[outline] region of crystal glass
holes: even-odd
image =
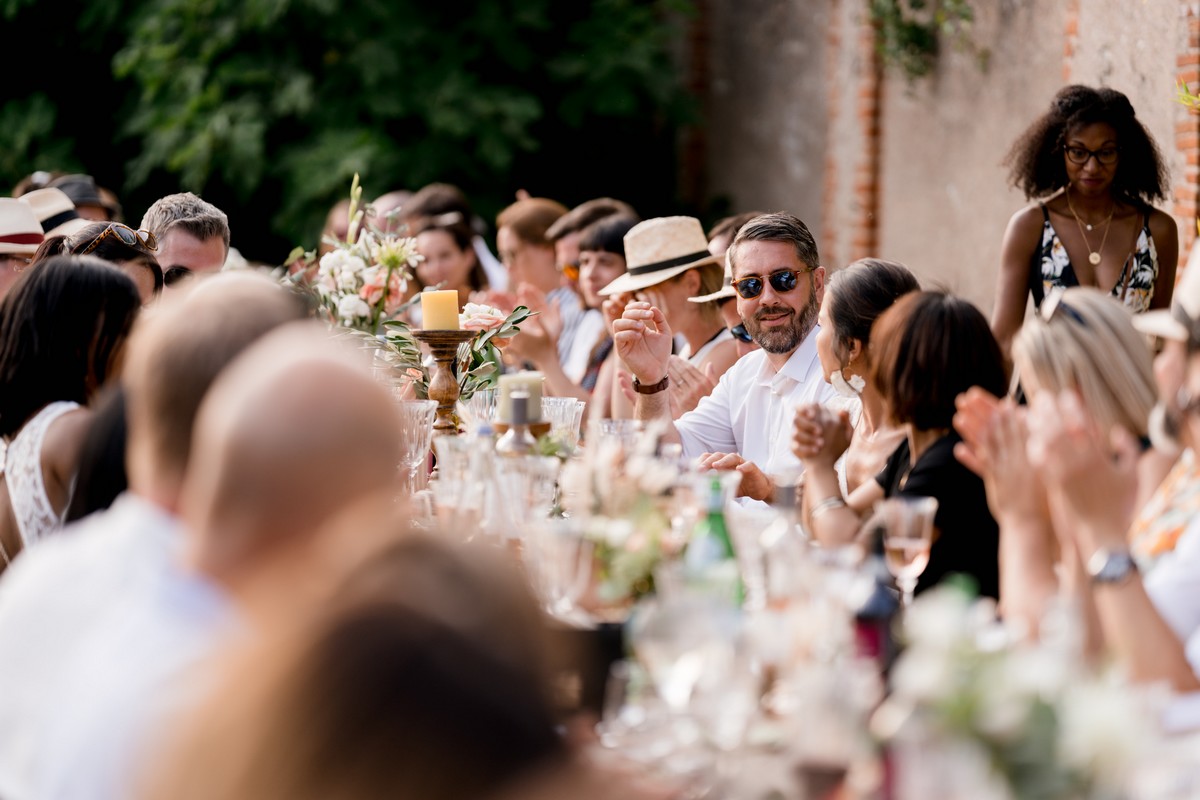
[[[554,616],[569,620],[579,617],[587,617],[578,610],[578,602],[586,590],[592,575],[593,557],[593,542],[586,534],[586,522],[567,518],[546,518],[535,521],[531,527],[523,553],[547,612]]]
[[[726,672],[735,654],[738,615],[736,610],[706,594],[682,589],[664,597],[653,597],[639,602],[630,619],[630,639],[634,653],[647,670],[660,696],[676,714],[683,714],[688,710],[694,691],[704,675],[710,672]]]
[[[645,425],[639,420],[633,419],[598,419],[589,424],[587,435],[588,443],[598,443],[604,440],[613,440],[619,443],[627,450],[631,451]]]
[[[402,400],[397,403],[400,410],[402,452],[400,465],[405,471],[405,492],[409,497],[424,488],[424,473],[420,470],[425,464],[430,451],[434,423],[438,406],[435,400]]]
[[[578,443],[583,412],[586,406],[585,401],[570,397],[542,397],[542,413],[543,419],[551,423],[551,436],[557,438],[570,450],[574,450]]]
[[[933,537],[933,525],[938,503],[935,498],[899,496],[885,500],[878,504],[872,517],[864,524],[868,531],[882,530],[886,565],[901,591],[902,607],[906,608],[911,604],[918,580],[928,565]]]
[[[494,423],[499,392],[495,387],[477,390],[465,404],[466,413],[469,417],[469,423],[472,430],[476,429],[485,423],[490,425]]]

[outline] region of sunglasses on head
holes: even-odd
[[[732,287],[744,299],[752,299],[759,296],[768,282],[775,293],[786,293],[794,290],[797,286],[800,274],[812,271],[812,267],[801,271],[786,269],[773,272],[765,278],[758,276],[750,276],[731,282]]]
[[[104,239],[109,236],[114,236],[129,247],[136,247],[140,244],[145,249],[151,251],[157,250],[157,240],[152,232],[145,230],[135,230],[121,223],[112,222],[82,250],[77,253],[84,256],[95,250]]]
[[[743,324],[739,323],[739,324],[729,329],[734,338],[744,343],[752,343],[753,339]]]

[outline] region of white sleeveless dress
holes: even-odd
[[[81,406],[73,401],[58,401],[47,405],[25,424],[8,445],[3,460],[3,477],[7,485],[10,501],[17,523],[23,547],[28,547],[47,533],[61,526],[63,515],[55,513],[47,495],[41,465],[42,449],[46,433],[52,423],[65,414]],[[0,555],[7,564],[10,557],[0,544]]]

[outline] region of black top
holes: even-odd
[[[887,496],[921,496],[937,498],[938,504],[935,520],[935,538],[931,550],[929,563],[916,588],[917,594],[955,573],[967,574],[975,580],[980,596],[999,598],[998,555],[999,533],[997,524],[989,510],[983,481],[953,457],[953,446],[962,439],[957,433],[950,433],[935,441],[910,468],[910,450],[907,437],[898,446],[876,478]]]

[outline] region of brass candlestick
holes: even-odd
[[[428,345],[437,366],[428,389],[428,397],[438,402],[437,417],[434,426],[434,435],[457,435],[459,431],[456,419],[456,407],[460,394],[459,383],[454,371],[459,345],[472,339],[476,332],[459,330],[425,330],[413,332],[413,337]]]

